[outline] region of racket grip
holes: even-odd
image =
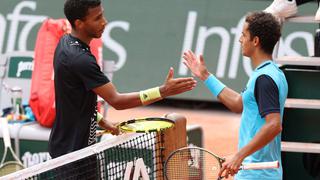
[[[2,122],[0,122],[2,130],[3,138],[4,143],[5,147],[11,147],[11,142],[9,130],[8,124],[8,120],[5,118],[0,118],[0,121]]]
[[[242,170],[257,169],[264,169],[279,168],[279,163],[278,161],[274,161],[272,162],[268,162],[252,163],[245,163],[240,166],[241,171]]]

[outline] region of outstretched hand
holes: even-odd
[[[189,51],[185,51],[183,55],[184,60],[183,62],[191,71],[195,76],[202,80],[206,80],[209,75],[209,73],[205,64],[203,56],[201,54],[198,59],[195,54],[192,51],[188,50]]]
[[[162,98],[166,98],[165,97],[174,95],[186,92],[191,90],[196,86],[196,82],[192,77],[182,78],[174,78],[174,69],[171,67],[169,70],[168,74],[164,83],[161,87],[160,85],[160,91]]]

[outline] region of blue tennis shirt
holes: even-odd
[[[284,74],[273,61],[269,60],[264,62],[257,67],[253,72],[247,84],[245,89],[242,93],[243,109],[240,126],[239,137],[239,141],[238,148],[240,149],[249,143],[260,130],[265,123],[265,118],[261,116],[254,93],[255,89],[256,81],[259,76],[264,75],[269,76],[273,80],[277,87],[279,92],[279,100],[281,119],[281,123],[283,118],[284,106],[288,91],[288,87],[286,79]],[[239,171],[236,176],[236,180],[254,180],[258,179],[263,180],[282,180],[281,151],[281,134],[278,134],[274,139],[261,149],[252,154],[244,159],[243,163],[265,162],[270,161],[279,161],[281,168],[275,169],[251,170],[247,170]]]

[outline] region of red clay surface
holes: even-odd
[[[220,156],[229,156],[235,153],[237,149],[237,144],[238,132],[240,120],[240,115],[231,112],[220,110],[198,110],[169,107],[149,106],[144,107],[140,107],[127,110],[117,110],[110,108],[107,115],[108,119],[113,122],[117,122],[127,120],[134,118],[145,117],[150,117],[161,116],[167,113],[173,112],[181,114],[187,117],[187,124],[190,125],[195,124],[200,125],[203,129],[203,137],[204,147],[208,149],[216,154]]]

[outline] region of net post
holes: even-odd
[[[169,113],[171,114],[167,114],[166,117],[167,118],[174,121],[175,122],[175,126],[165,131],[164,138],[164,144],[166,148],[164,150],[164,160],[166,160],[171,153],[175,150],[187,146],[187,141],[186,122],[187,122],[186,117],[180,114],[176,113]]]
[[[164,169],[163,167],[165,162],[170,154],[177,149],[188,146],[187,145],[187,141],[186,122],[187,122],[186,117],[180,114],[176,113],[170,113],[163,116],[166,118],[174,121],[175,123],[174,127],[166,130],[163,132],[162,139],[162,143],[156,143],[166,148],[162,148],[161,156],[161,160],[162,162],[158,164],[160,165],[162,170]],[[163,174],[163,171],[159,171],[156,173],[160,173],[162,174],[157,174],[158,179],[164,180],[165,178]]]

